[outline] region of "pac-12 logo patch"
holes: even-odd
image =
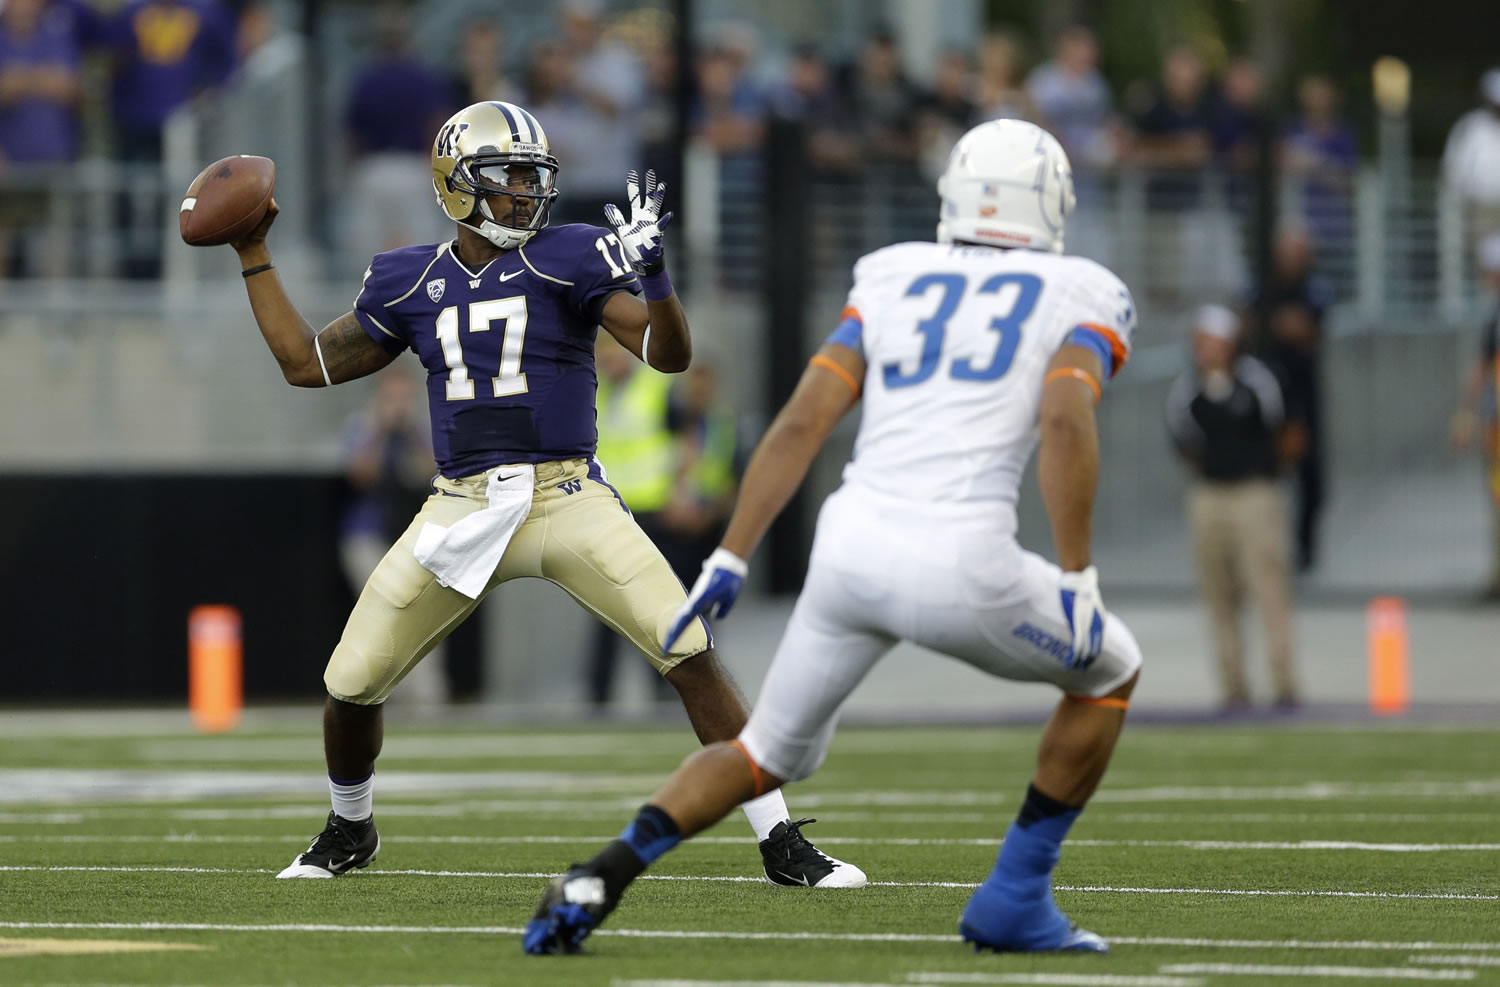
[[[445,292],[446,284],[446,278],[438,278],[427,282],[426,287],[427,293],[431,301],[436,302],[440,301]]]

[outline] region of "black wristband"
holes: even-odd
[[[270,263],[265,263],[242,270],[242,277],[247,279],[252,276],[267,271],[274,269],[274,265]]]

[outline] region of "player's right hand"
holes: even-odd
[[[727,615],[743,588],[748,572],[748,564],[738,556],[720,546],[703,564],[702,572],[685,601],[676,612],[663,643],[663,651],[670,652],[674,644],[691,622],[701,616],[720,618]]]
[[[230,244],[235,251],[241,253],[248,249],[260,246],[265,242],[268,232],[279,213],[279,207],[273,197],[261,222],[249,233],[245,237]]]
[[[1064,572],[1061,577],[1060,600],[1064,617],[1071,627],[1072,648],[1068,668],[1087,669],[1102,651],[1106,611],[1098,588],[1097,571],[1093,565],[1081,571]]]

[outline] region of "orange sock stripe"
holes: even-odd
[[[1096,698],[1075,694],[1066,694],[1067,698],[1073,701],[1115,709],[1128,710],[1130,704],[1128,700],[1111,697]]]
[[[809,360],[809,366],[818,366],[831,371],[838,375],[849,387],[854,396],[858,398],[861,392],[860,384],[848,370],[833,360],[818,353]]]
[[[740,740],[734,739],[729,742],[731,746],[737,749],[745,758],[751,769],[755,786],[755,797],[757,798],[765,794],[767,790],[764,773]]]
[[[1044,379],[1044,384],[1056,379],[1077,379],[1087,384],[1093,390],[1096,403],[1102,398],[1102,389],[1100,383],[1086,371],[1077,367],[1063,367],[1050,371]]]

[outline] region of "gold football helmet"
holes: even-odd
[[[451,117],[438,132],[432,151],[433,182],[439,204],[449,218],[479,233],[503,250],[518,247],[547,225],[551,205],[557,194],[555,184],[558,165],[539,121],[522,107],[508,102],[491,101],[472,104]],[[509,196],[509,215],[497,216],[487,197]]]

